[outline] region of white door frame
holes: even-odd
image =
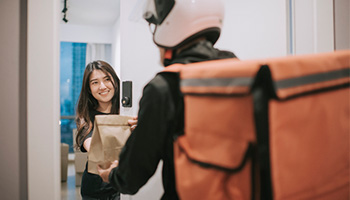
[[[59,41],[58,32],[60,11],[59,10],[60,1],[34,0],[28,0],[27,9],[27,101],[27,117],[28,131],[27,135],[28,187],[28,199],[32,200],[41,199],[46,199],[59,200],[61,192],[60,189],[61,184],[60,177],[60,133],[59,120],[60,114],[59,91]]]

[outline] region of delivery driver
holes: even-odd
[[[164,76],[160,74],[156,75],[143,89],[143,95],[140,101],[138,116],[138,124],[126,143],[121,153],[119,162],[115,161],[109,169],[99,169],[100,175],[105,182],[108,182],[120,192],[126,194],[135,194],[154,174],[160,161],[163,161],[162,177],[164,192],[162,199],[178,199],[175,184],[173,154],[173,134],[176,127],[173,126],[180,124],[175,116],[176,110],[183,110],[181,98],[179,94],[178,77],[178,73],[170,73],[171,75]],[[233,53],[226,51],[221,51],[213,47],[220,35],[224,13],[224,7],[221,0],[148,0],[146,6],[144,17],[151,25],[155,27],[153,34],[153,41],[159,47],[161,54],[161,61],[165,67],[175,63],[180,63],[185,64],[219,59],[232,58],[236,57]]]

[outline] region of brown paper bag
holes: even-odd
[[[128,116],[112,115],[96,115],[94,123],[94,128],[91,141],[90,149],[88,153],[88,173],[98,174],[97,165],[101,165],[103,168],[107,168],[112,160],[119,160],[119,155],[121,150],[131,133],[130,127],[128,124],[128,120],[133,118]]]

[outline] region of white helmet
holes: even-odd
[[[152,36],[155,44],[161,47],[172,49],[176,48],[184,44],[188,41],[201,36],[206,36],[208,40],[214,44],[219,39],[224,13],[224,6],[222,0],[147,0],[147,2],[143,16],[150,24],[154,24],[156,26]]]

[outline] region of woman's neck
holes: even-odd
[[[97,109],[97,111],[104,113],[110,113],[111,111],[112,103],[110,102],[108,103],[99,103],[99,105]]]

